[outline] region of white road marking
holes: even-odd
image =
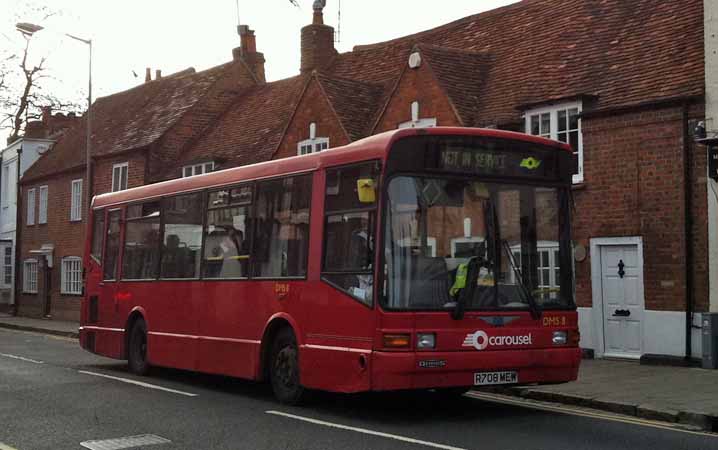
[[[15,355],[0,353],[0,357],[1,356],[14,359],[32,363],[37,364],[42,364],[45,362],[41,361],[32,359],[19,356]],[[0,450],[2,450],[1,446]]]
[[[17,450],[15,448],[5,444],[4,445],[1,441],[0,444],[0,450]]]
[[[589,410],[567,405],[554,405],[546,402],[542,402],[534,400],[528,401],[524,399],[509,397],[497,394],[480,393],[473,391],[464,395],[472,398],[497,403],[508,404],[530,409],[542,410],[564,414],[625,423],[697,435],[718,438],[718,434],[705,431],[699,431],[687,429],[684,424],[676,424],[645,419],[629,416],[624,416],[607,412]]]
[[[151,434],[132,436],[112,439],[87,441],[81,442],[80,445],[91,450],[117,450],[154,445],[171,443],[171,441],[159,436]]]
[[[319,425],[361,433],[400,441],[415,444],[447,450],[466,450],[466,449],[412,438],[356,427],[338,424],[296,415],[278,411],[268,410],[265,413],[284,417]]]
[[[198,396],[198,394],[190,393],[186,392],[163,387],[130,379],[112,376],[93,372],[85,371],[79,371],[77,372],[89,375],[106,378],[122,382],[139,386],[163,391],[177,394],[192,397]]]

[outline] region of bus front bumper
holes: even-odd
[[[372,352],[372,365],[371,390],[421,389],[475,385],[476,373],[497,372],[517,372],[517,382],[511,384],[558,383],[576,380],[581,357],[581,353],[579,347],[488,351],[426,352]]]

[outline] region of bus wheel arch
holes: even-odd
[[[262,336],[260,352],[260,361],[258,375],[258,380],[263,381],[269,380],[269,373],[271,366],[270,360],[272,355],[272,350],[276,337],[282,330],[287,329],[291,330],[299,346],[299,335],[296,324],[292,318],[283,314],[279,314],[272,317],[266,325]]]

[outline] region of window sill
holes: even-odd
[[[74,293],[62,292],[59,294],[63,297],[74,297],[83,296],[83,294],[81,293]]]
[[[37,291],[34,292],[24,291],[23,290],[22,294],[35,295],[39,294],[38,293]]]
[[[81,223],[82,221],[82,219],[70,219],[70,223]]]
[[[581,182],[579,183],[574,183],[571,188],[574,192],[575,191],[585,190],[586,188],[587,187],[585,182]]]

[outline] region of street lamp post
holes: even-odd
[[[88,108],[86,114],[86,183],[87,199],[86,197],[87,212],[90,208],[92,199],[92,176],[91,153],[92,117],[91,109],[92,105],[92,39],[84,39],[67,33],[63,33],[68,37],[74,40],[87,44],[89,52],[88,91]],[[30,36],[36,32],[43,30],[44,26],[23,22],[16,25],[17,30],[26,35]],[[86,213],[86,218],[90,215]]]

